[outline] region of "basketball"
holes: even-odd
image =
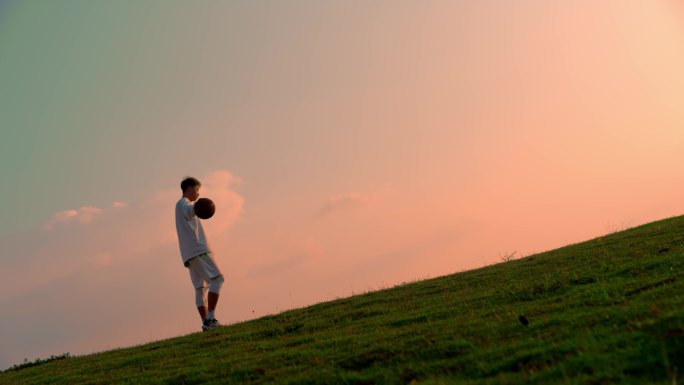
[[[205,198],[200,198],[194,203],[194,208],[196,216],[202,219],[209,219],[214,215],[215,211],[215,205],[211,199]]]

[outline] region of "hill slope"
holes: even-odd
[[[475,270],[311,306],[223,328],[126,349],[55,361],[34,367],[0,373],[1,384],[45,383],[62,384],[87,383],[211,383],[386,384],[430,383],[489,384],[537,383],[558,384],[665,384],[682,383],[684,363],[684,217],[676,217],[522,259]]]

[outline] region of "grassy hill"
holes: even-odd
[[[199,333],[125,349],[59,360],[24,369],[0,373],[1,384],[152,383],[189,384],[209,383],[392,384],[682,384],[684,375],[684,217],[676,217],[631,229],[560,249],[475,270],[419,282],[290,311],[204,333]]]

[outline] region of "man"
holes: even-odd
[[[224,281],[223,275],[212,257],[213,254],[208,243],[200,219],[195,215],[194,203],[199,197],[199,191],[201,184],[198,180],[192,177],[186,177],[181,183],[181,188],[183,195],[176,205],[175,210],[176,226],[182,260],[185,266],[189,269],[190,277],[196,293],[196,304],[203,323],[202,330],[206,331],[221,325],[214,315],[221,287]]]

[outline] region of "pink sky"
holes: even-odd
[[[200,194],[214,199],[218,213],[204,224],[226,278],[216,317],[228,324],[326,300],[497,263],[503,255],[526,256],[684,212],[684,71],[684,21],[679,1],[489,1],[335,2],[260,5],[210,2],[170,7],[151,2],[135,6],[99,5],[86,9],[73,1],[71,11],[9,2],[3,17],[13,16],[0,40],[0,49],[12,53],[0,59],[0,82],[12,83],[16,94],[0,94],[0,124],[8,132],[0,150],[3,176],[14,184],[4,186],[2,207],[0,284],[0,369],[28,359],[64,353],[81,354],[199,331],[191,284],[178,252],[173,213],[181,178],[192,174],[204,183]]]

